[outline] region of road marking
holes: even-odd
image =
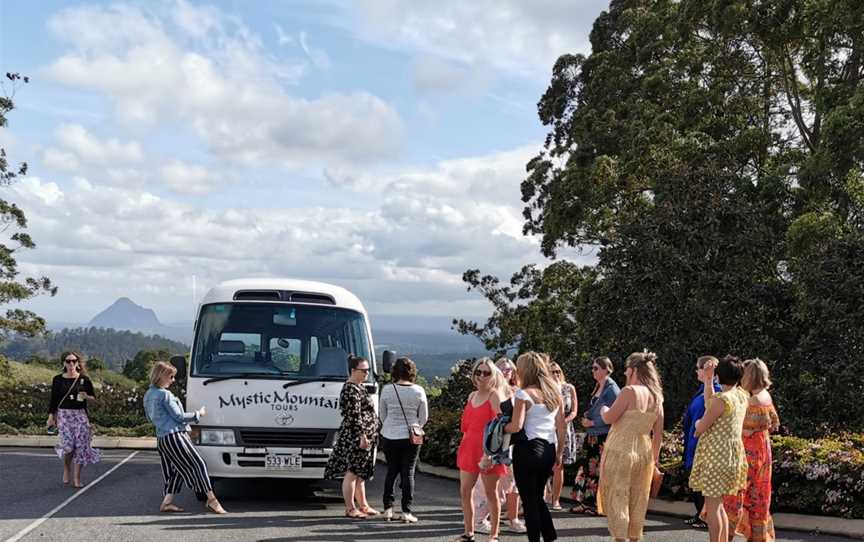
[[[118,468],[138,454],[138,451],[134,451],[119,463],[90,483],[86,485],[60,504],[10,538],[4,542],[16,542],[20,540],[66,506],[109,475]]]

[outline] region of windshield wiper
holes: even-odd
[[[228,380],[233,379],[251,378],[255,377],[270,376],[279,376],[267,373],[245,372],[247,373],[242,373],[223,376],[210,378],[204,381],[202,385],[207,385],[210,383]]]
[[[311,382],[334,381],[343,381],[347,378],[344,376],[317,376],[313,377],[304,377],[304,378],[285,383],[283,386],[283,389],[293,386]]]

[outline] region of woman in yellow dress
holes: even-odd
[[[598,512],[607,516],[609,533],[618,542],[627,538],[632,541],[641,540],[650,493],[652,478],[658,472],[659,455],[662,442],[664,418],[663,407],[663,395],[660,378],[656,368],[656,357],[654,353],[632,353],[625,362],[626,385],[610,409],[604,406],[601,411],[602,420],[612,427],[605,444],[601,461],[598,495]]]
[[[743,365],[737,357],[727,355],[722,361],[710,360],[704,366],[705,381],[710,382],[714,376],[715,368],[722,392],[715,394],[711,386],[705,386],[705,415],[695,423],[695,433],[699,438],[695,453],[689,484],[692,489],[701,492],[705,498],[705,514],[709,529],[709,542],[726,542],[730,540],[729,519],[723,506],[723,496],[736,494],[747,486],[747,462],[742,440],[742,429],[748,402],[748,393],[738,386],[743,372]]]

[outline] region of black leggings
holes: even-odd
[[[530,542],[540,542],[542,533],[542,541],[549,542],[557,540],[557,534],[547,505],[543,497],[546,484],[551,475],[555,462],[555,446],[544,439],[535,438],[531,440],[518,442],[513,448],[513,472],[515,480],[523,505],[528,538]]]
[[[387,472],[385,478],[383,500],[384,508],[392,508],[394,500],[394,488],[397,475],[401,476],[401,508],[403,513],[410,513],[414,490],[414,475],[420,447],[419,445],[411,444],[410,439],[387,439],[381,436],[381,445],[387,461]]]

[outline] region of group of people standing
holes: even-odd
[[[506,505],[510,531],[525,532],[532,542],[558,539],[550,509],[559,511],[565,464],[576,464],[571,513],[607,516],[610,535],[617,541],[641,539],[651,489],[662,476],[658,466],[664,426],[663,391],[654,353],[637,351],[626,358],[623,389],[611,378],[614,363],[607,357],[596,357],[590,366],[595,385],[579,424],[585,429],[580,451],[574,426],[579,404],[574,386],[566,382],[561,367],[546,354],[527,351],[516,360],[480,358],[469,372],[474,389],[467,398],[460,425],[462,436],[457,452],[464,531],[457,541],[473,542],[477,531],[498,542],[503,501]],[[684,463],[697,512],[686,523],[708,529],[710,542],[729,542],[737,533],[752,542],[774,541],[775,535],[770,511],[772,458],[769,432],[778,430],[779,420],[768,390],[771,384],[768,368],[760,359],[703,356],[696,360],[696,374],[701,387],[684,413]],[[357,520],[379,515],[394,520],[395,480],[401,478],[401,520],[409,524],[419,521],[412,511],[415,472],[429,411],[425,390],[416,384],[417,367],[409,358],[398,358],[391,371],[391,382],[382,387],[377,411],[365,387],[371,367],[367,359],[353,356],[348,359],[349,376],[340,395],[342,421],[324,478],[341,479],[346,516]],[[150,387],[143,398],[146,415],[155,427],[164,480],[162,512],[183,512],[172,500],[184,483],[206,497],[206,509],[215,514],[227,513],[214,495],[205,464],[189,438],[189,423],[198,422],[207,411],[185,412],[180,401],[169,390],[177,369],[158,361],[150,373]],[[85,359],[74,351],[62,353],[63,372],[53,379],[48,425],[59,429],[58,456],[64,461],[63,484],[82,488],[82,466],[99,462],[102,452],[94,448],[86,404],[95,400],[95,389],[87,376]],[[375,451],[379,446],[388,461],[383,494],[383,514],[367,502],[365,482],[373,476]],[[505,449],[489,452],[497,432],[508,437]],[[525,520],[519,520],[520,500]]]

